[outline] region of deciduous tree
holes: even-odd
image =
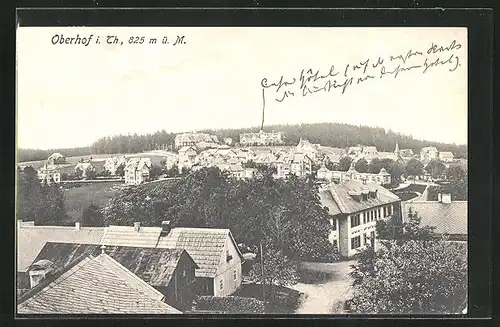
[[[422,175],[424,171],[424,167],[422,163],[418,160],[414,158],[411,158],[406,164],[405,170],[407,175],[410,176],[420,176]]]
[[[355,167],[356,171],[360,172],[361,173],[366,173],[368,170],[368,163],[366,159],[362,158],[356,162]]]
[[[345,156],[339,160],[339,170],[342,171],[346,171],[350,168],[352,161],[351,157]]]

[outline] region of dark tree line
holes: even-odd
[[[423,146],[434,146],[441,151],[452,151],[456,157],[467,158],[467,145],[448,144],[414,139],[410,136],[390,131],[387,132],[382,128],[335,123],[318,123],[316,124],[286,125],[274,125],[265,127],[265,131],[278,131],[283,133],[285,137],[285,145],[296,145],[301,138],[307,139],[313,143],[318,143],[326,146],[344,148],[360,144],[376,146],[379,151],[393,152],[397,141],[400,148],[410,148],[417,154]],[[164,130],[151,134],[144,134],[118,135],[101,138],[88,147],[69,149],[52,149],[48,150],[22,149],[18,151],[19,162],[47,159],[53,152],[59,152],[68,157],[93,154],[136,153],[156,149],[170,149],[173,145],[176,134]],[[221,140],[229,136],[234,142],[239,142],[239,133],[256,132],[260,129],[256,128],[224,129],[210,129],[199,131],[215,135]]]
[[[279,250],[292,260],[331,261],[335,258],[335,252],[328,239],[330,228],[326,209],[321,206],[317,191],[317,187],[312,181],[300,180],[295,177],[284,180],[273,179],[271,170],[259,169],[256,177],[248,180],[237,180],[229,178],[225,173],[214,167],[193,172],[172,185],[161,184],[153,188],[142,186],[129,189],[111,199],[104,211],[105,224],[132,225],[135,220],[146,226],[160,226],[162,220],[170,220],[174,227],[202,227],[229,228],[238,243],[243,243],[254,249],[259,246],[261,241],[265,243],[266,248]]]
[[[17,193],[16,218],[25,221],[34,221],[36,225],[60,225],[67,217],[64,206],[64,195],[58,184],[53,184],[49,185],[45,183],[40,183],[37,177],[37,172],[31,167],[27,167],[22,170],[18,169],[17,173],[18,177],[17,184]]]
[[[267,132],[274,131],[283,132],[285,136],[285,143],[288,145],[296,145],[302,137],[313,143],[318,143],[326,146],[344,148],[359,144],[376,146],[379,151],[383,151],[390,152],[394,151],[396,142],[398,143],[400,148],[412,149],[415,153],[419,152],[421,148],[428,146],[434,146],[441,151],[452,151],[456,157],[467,157],[467,145],[462,145],[450,144],[413,139],[413,137],[391,131],[386,132],[383,128],[336,123],[314,123],[316,124],[271,125],[263,128]],[[255,128],[232,129],[207,129],[202,132],[217,135],[220,140],[226,137],[231,137],[234,141],[239,142],[239,133],[252,132],[257,132],[260,128],[254,127]]]
[[[99,139],[90,146],[92,152],[99,154],[130,153],[135,153],[160,149],[168,149],[172,147],[175,139],[176,134],[168,133],[164,130],[152,134],[138,135],[139,134],[125,135],[118,135],[110,137],[104,137]]]

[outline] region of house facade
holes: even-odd
[[[239,135],[240,141],[240,146],[262,146],[277,145],[281,145],[284,143],[283,138],[283,134],[280,132],[265,132],[261,130],[260,132],[256,133],[244,133]]]
[[[175,148],[177,149],[181,148],[185,146],[197,146],[195,145],[201,142],[212,143],[219,143],[217,136],[208,134],[206,133],[184,133],[182,134],[178,134],[176,135],[174,143],[175,143]]]
[[[421,149],[420,154],[420,160],[423,164],[424,162],[426,163],[432,160],[435,160],[439,158],[439,153],[436,147],[425,147]]]
[[[230,295],[240,288],[242,279],[241,266],[243,258],[231,233],[228,229],[201,228],[173,228],[160,238],[157,245],[158,248],[174,248],[186,250],[200,268],[196,270],[197,288],[200,295],[207,295],[220,297]]]
[[[299,153],[294,152],[296,151],[291,151],[291,152],[284,154],[278,158],[275,164],[277,171],[275,177],[278,178],[286,178],[290,174],[296,175],[298,177],[304,177],[310,175],[312,172],[312,167],[313,161],[307,154]]]
[[[444,152],[439,152],[439,160],[440,160],[447,163],[455,161],[454,160],[454,156],[452,152],[446,151],[442,151]]]
[[[375,247],[376,227],[376,222],[381,219],[388,219],[394,215],[399,217],[400,213],[400,199],[395,195],[380,185],[373,183],[365,183],[355,180],[339,183],[331,183],[320,188],[319,192],[321,204],[329,210],[331,231],[329,239],[334,245],[337,245],[340,255],[347,258],[351,257],[358,253],[361,249],[371,246]]]
[[[127,162],[126,158],[123,156],[118,156],[120,157],[116,157],[108,158],[106,159],[104,165],[104,169],[110,173],[110,175],[115,176],[117,168],[121,165],[125,166]]]
[[[81,177],[85,179],[87,176],[89,172],[95,172],[95,168],[93,164],[89,161],[80,161],[82,162],[78,162],[74,169],[75,171],[75,173],[80,172],[81,172]]]
[[[61,175],[59,171],[53,166],[50,166],[46,164],[44,166],[37,171],[37,176],[41,183],[46,183],[50,185],[50,184],[55,183],[60,183],[61,179]]]
[[[387,185],[391,184],[391,176],[383,167],[378,174],[366,173],[360,173],[355,170],[353,163],[348,171],[330,171],[324,164],[317,172],[317,178],[321,180],[328,181],[332,181],[343,182],[351,180],[355,180],[371,182],[381,185]]]
[[[145,182],[149,181],[150,171],[152,166],[150,158],[141,158],[136,157],[129,159],[124,169],[125,173],[125,183],[129,185],[138,185]]]

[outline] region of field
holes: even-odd
[[[126,185],[121,181],[110,181],[108,182],[84,183],[68,184],[64,184],[64,193],[65,209],[70,218],[70,221],[73,222],[80,219],[82,214],[83,210],[92,204],[96,205],[100,208],[105,207],[110,199],[121,192],[121,188]],[[169,185],[176,183],[177,179],[163,179],[144,184],[150,189],[165,183]]]
[[[119,188],[112,186],[119,185],[123,185],[123,182],[118,182],[114,181],[112,182],[107,182],[91,183],[87,185],[75,186],[72,185],[64,189],[65,208],[67,213],[72,221],[76,221],[81,217],[83,210],[93,203],[101,208],[103,208],[111,198],[120,192]]]

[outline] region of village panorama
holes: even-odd
[[[17,191],[17,314],[134,314],[138,315],[231,314],[460,314],[467,312],[467,146],[420,140],[375,128],[333,123],[177,133],[158,132],[154,134],[104,137],[85,149],[18,150]]]

